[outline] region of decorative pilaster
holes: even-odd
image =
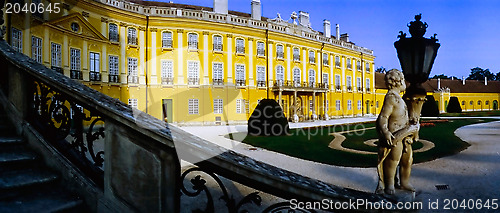
[[[249,56],[251,57],[247,57],[249,61],[248,75],[249,81],[249,86],[253,87],[255,86],[254,71],[254,63],[253,47],[254,39],[250,37],[246,40],[248,40],[248,44]]]
[[[226,53],[227,59],[227,67],[225,76],[227,76],[227,84],[230,85],[234,85],[232,74],[232,70],[233,64],[232,62],[233,58],[232,41],[232,34],[226,34],[227,40],[227,55]]]
[[[158,65],[157,60],[157,28],[150,28],[151,38],[151,42],[150,40],[151,46],[150,45],[151,53],[151,57],[147,63],[150,63],[150,66],[147,67],[150,69],[150,73],[148,73],[150,76],[150,80],[149,84],[151,85],[155,85],[158,84],[157,73],[157,69]],[[148,45],[150,44],[145,44]]]
[[[291,69],[292,69],[291,66],[291,46],[290,44],[286,44],[286,75],[287,75],[286,80],[290,81],[292,80]]]
[[[207,31],[203,31],[203,73],[203,78],[201,84],[205,85],[209,85],[210,84],[209,75],[208,53],[209,51],[208,40],[209,32]]]
[[[183,54],[184,53],[183,46],[183,34],[184,30],[182,29],[177,29],[177,39],[178,37],[177,46],[178,44],[177,51],[178,55],[177,66],[178,67],[177,74],[178,85],[183,85],[184,83],[183,69],[184,65]],[[175,75],[174,78],[175,80]]]

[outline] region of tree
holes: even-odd
[[[479,67],[476,67],[471,69],[471,72],[467,79],[468,80],[484,80],[485,76],[486,78],[491,80],[496,79],[496,76],[487,69],[483,69]]]
[[[446,110],[449,113],[461,113],[462,111],[460,104],[457,97],[450,97],[450,99],[447,107]]]
[[[495,80],[498,81],[500,81],[500,73],[499,71],[496,75],[496,76]]]
[[[375,72],[382,73],[386,73],[386,71],[387,71],[385,67],[381,66],[382,67],[378,67],[375,71]]]
[[[426,98],[427,99],[424,103],[422,107],[421,116],[424,117],[434,117],[439,116],[439,111],[438,106],[433,96],[431,95],[427,95]]]
[[[449,77],[443,74],[438,74],[440,75],[435,75],[430,79],[439,79],[437,78],[444,79],[449,79],[452,77]]]

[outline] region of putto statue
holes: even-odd
[[[385,82],[389,89],[385,97],[381,111],[376,122],[376,126],[379,137],[378,148],[379,146],[378,157],[378,161],[377,170],[379,179],[376,193],[381,194],[385,193],[391,195],[395,193],[395,177],[398,164],[400,165],[400,185],[403,190],[416,191],[409,182],[411,170],[411,166],[413,161],[413,153],[411,145],[418,137],[419,123],[410,123],[406,103],[400,95],[406,88],[404,77],[402,73],[396,69],[392,69],[385,74]]]

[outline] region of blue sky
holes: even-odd
[[[441,74],[467,77],[473,67],[489,68],[491,72],[496,73],[500,71],[500,1],[492,0],[382,0],[299,0],[261,0],[263,16],[273,18],[279,12],[284,20],[288,19],[293,11],[302,11],[309,12],[313,29],[323,31],[322,20],[327,19],[331,21],[333,33],[335,24],[340,24],[340,33],[349,33],[350,39],[358,45],[374,50],[376,67],[400,68],[393,42],[397,40],[398,31],[403,31],[409,34],[406,24],[413,20],[415,14],[422,13],[422,21],[427,22],[429,26],[425,37],[429,37],[436,33],[441,45],[431,75]],[[250,0],[229,0],[228,6],[230,10],[250,13]],[[212,7],[214,0],[173,0],[174,3],[180,3]]]

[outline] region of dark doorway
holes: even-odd
[[[164,121],[168,122],[172,122],[173,120],[172,105],[173,107],[172,100],[173,99],[164,99],[162,100],[163,110],[163,115]]]

